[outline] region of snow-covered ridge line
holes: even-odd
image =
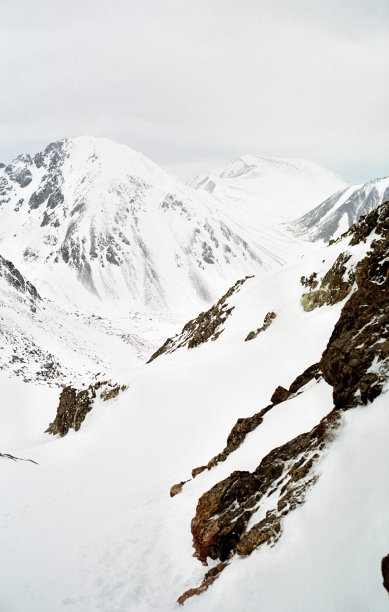
[[[348,241],[350,247],[361,248],[360,258],[346,292],[342,289],[344,268],[339,275],[338,256],[333,268],[332,281],[323,301],[316,301],[314,309],[326,303],[335,304],[349,294],[355,278],[356,288],[344,305],[319,363],[309,368],[294,381],[288,390],[278,386],[271,399],[271,404],[250,418],[239,419],[229,435],[225,449],[205,465],[192,471],[192,479],[225,460],[244,443],[246,435],[261,425],[266,414],[278,404],[290,400],[314,378],[322,376],[333,389],[334,409],[309,432],[302,434],[269,452],[253,472],[234,471],[225,479],[217,483],[200,497],[191,526],[196,557],[205,565],[208,558],[222,561],[215,576],[219,577],[235,555],[246,556],[266,543],[273,545],[279,540],[285,527],[285,517],[305,501],[308,492],[316,483],[319,477],[315,465],[329,449],[342,422],[341,411],[372,403],[382,392],[389,379],[389,353],[380,340],[388,337],[388,317],[389,299],[387,271],[387,256],[389,252],[389,236],[388,229],[389,201],[349,229],[340,242],[343,248]],[[190,597],[204,592],[214,581],[215,575],[207,573],[199,587],[190,589],[177,599],[181,605]],[[172,487],[171,495],[176,496],[188,480]],[[310,291],[321,294],[315,283]],[[258,513],[264,503],[268,511]],[[367,244],[367,238],[373,234],[375,239]],[[334,298],[327,302],[330,291]]]
[[[104,310],[103,302],[111,301],[112,308],[153,313],[191,312],[214,299],[217,293],[227,289],[233,281],[249,273],[277,266],[284,260],[283,254],[264,236],[261,244],[252,239],[249,232],[211,197],[183,185],[141,154],[109,140],[81,137],[51,143],[46,149],[32,157],[23,154],[7,166],[0,167],[0,247],[3,253],[31,278],[41,293],[53,299]]]
[[[362,216],[367,214],[389,199],[389,177],[374,179],[362,185],[351,186],[338,191],[325,200],[315,208],[294,221],[291,227],[297,236],[303,236],[312,241],[322,240],[326,242],[337,238]]]

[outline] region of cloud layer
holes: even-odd
[[[211,165],[245,153],[305,157],[321,163],[356,183],[389,173],[388,139],[389,7],[387,0],[358,0],[345,4],[330,0],[239,0],[55,0],[6,0],[0,3],[0,76],[3,94],[0,98],[0,155],[6,161],[22,151],[34,152],[56,138],[86,134],[113,138],[145,153],[160,164],[185,176]]]

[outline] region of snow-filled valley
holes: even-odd
[[[0,506],[0,610],[6,612],[115,612],[189,609],[205,611],[327,612],[386,611],[389,597],[382,585],[381,561],[389,552],[388,358],[388,208],[382,198],[350,210],[346,233],[329,245],[295,234],[298,222],[287,224],[313,209],[316,224],[325,223],[329,208],[319,205],[347,185],[311,162],[244,157],[188,187],[181,185],[139,154],[110,142],[83,138],[51,144],[44,153],[1,168],[0,245],[0,306],[1,369],[0,460],[2,499]],[[340,236],[336,223],[328,239]],[[64,386],[75,388],[65,399]]]

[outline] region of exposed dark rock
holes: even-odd
[[[78,391],[74,388],[68,386],[64,387],[60,395],[59,404],[56,417],[53,423],[51,423],[45,433],[58,434],[62,437],[66,435],[71,427],[78,432],[87,414],[92,408],[92,397],[90,389],[86,390]]]
[[[206,470],[207,468],[207,466],[201,466],[194,468],[192,471],[192,478],[194,478],[199,474]]]
[[[238,291],[243,283],[253,276],[246,276],[245,278],[237,281],[218,302],[207,311],[199,314],[196,318],[187,323],[179,334],[172,338],[168,338],[165,342],[149,359],[146,363],[149,363],[164,353],[171,353],[181,347],[193,348],[209,340],[215,341],[223,331],[221,327],[231,313],[234,307],[228,307],[228,300],[232,295]]]
[[[192,478],[194,478],[200,473],[206,469],[210,470],[220,462],[225,461],[229,455],[237,449],[243,442],[247,434],[255,430],[263,421],[263,417],[277,404],[285,401],[300,391],[309,382],[314,379],[318,380],[322,377],[319,364],[314,364],[307,369],[293,381],[288,390],[280,386],[276,389],[271,398],[271,404],[265,407],[257,413],[250,417],[243,418],[239,418],[232,429],[227,439],[226,445],[222,452],[211,459],[206,466],[199,467],[192,470]]]
[[[173,485],[170,489],[170,497],[173,497],[181,492],[182,488],[187,481],[181,481],[180,483]]]
[[[302,276],[300,280],[300,283],[305,287],[309,288],[313,290],[318,286],[317,276],[317,272],[313,272],[309,277]]]
[[[376,227],[382,238],[372,241],[371,250],[357,265],[355,271],[356,289],[344,306],[321,359],[321,366],[325,380],[333,386],[334,403],[337,408],[348,408],[371,401],[381,393],[383,382],[387,379],[389,354],[389,297],[388,284],[389,262],[389,236],[387,218],[389,207],[388,203],[370,214],[374,217],[382,216],[385,211],[386,226]],[[370,221],[366,218],[365,223]]]
[[[275,312],[268,312],[265,316],[263,325],[261,327],[254,331],[249,332],[249,333],[245,339],[245,341],[248,341],[253,339],[257,337],[259,333],[266,330],[271,324],[276,317],[277,316]]]
[[[278,404],[288,399],[291,395],[288,390],[281,386],[278,386],[271,397],[271,400],[272,404]]]
[[[5,171],[11,180],[12,180],[19,184],[19,186],[23,188],[27,186],[31,183],[32,179],[32,174],[30,168],[28,167],[32,165],[32,160],[29,154],[25,155],[22,154],[15,159],[12,163],[5,167]]]
[[[301,302],[305,311],[311,311],[326,304],[333,305],[343,300],[351,291],[354,281],[354,272],[350,269],[348,270],[345,264],[351,259],[350,253],[341,253],[338,257],[333,265],[323,278],[318,289],[312,290],[302,295]],[[317,280],[312,284],[312,288],[317,286]]]
[[[321,204],[298,219],[293,224],[293,228],[297,235],[306,237],[310,240],[319,240],[323,239],[326,242],[331,241],[332,237],[338,230],[342,220],[347,220],[348,225],[360,221],[363,215],[367,215],[388,199],[388,192],[383,192],[379,184],[382,179],[376,179],[351,191],[351,194],[338,206],[339,201],[343,196],[348,188],[339,191],[332,195]]]
[[[383,579],[383,585],[385,589],[389,592],[389,555],[387,555],[387,556],[383,558],[381,564],[381,568]]]
[[[314,379],[317,381],[321,378],[322,374],[321,373],[320,364],[316,363],[306,369],[301,375],[297,376],[289,388],[289,394],[295,394],[299,391],[309,382]]]
[[[105,401],[116,398],[120,392],[120,391],[124,391],[127,387],[125,385],[119,386],[121,385],[113,385],[109,383],[108,382],[107,388],[101,392],[101,393],[100,397]]]
[[[36,312],[36,305],[41,299],[35,286],[23,277],[23,276],[11,262],[0,256],[0,278],[3,277],[7,282],[11,286],[26,297],[32,312]]]
[[[191,525],[195,555],[201,562],[206,563],[207,557],[223,561],[229,558],[236,552],[240,554],[250,554],[252,550],[265,542],[269,544],[277,540],[281,531],[281,518],[294,509],[304,501],[307,492],[317,479],[312,469],[322,452],[332,439],[340,421],[339,411],[334,410],[309,432],[300,435],[283,445],[272,450],[261,462],[254,472],[235,471],[229,477],[218,483],[200,497]],[[268,511],[264,519],[246,531],[250,518],[260,507],[261,499],[278,491],[273,509]]]
[[[220,563],[206,573],[202,582],[200,586],[196,588],[192,588],[187,591],[176,600],[181,605],[183,605],[187,599],[195,595],[199,595],[207,590],[215,581],[219,576],[223,569],[226,567],[227,563]]]
[[[24,461],[33,463],[37,465],[39,464],[35,461],[31,459],[27,459],[16,457],[10,454],[6,453],[0,453],[0,457],[6,458],[15,461]]]
[[[320,378],[321,374],[332,387],[335,408],[309,432],[302,434],[270,452],[253,472],[236,471],[201,496],[191,526],[195,556],[205,565],[208,558],[224,561],[236,554],[247,555],[263,544],[273,545],[282,534],[282,518],[303,503],[308,492],[318,479],[314,466],[333,440],[341,422],[341,411],[373,400],[381,393],[384,382],[388,380],[389,342],[389,298],[388,283],[389,269],[388,220],[389,204],[385,204],[363,219],[361,228],[351,228],[352,240],[364,241],[373,228],[378,237],[371,242],[371,249],[357,265],[353,275],[348,274],[348,282],[344,278],[346,257],[341,256],[323,280],[321,288],[330,293],[327,303],[334,303],[348,294],[351,288],[344,288],[344,284],[355,280],[356,288],[345,304],[319,364],[313,365],[295,379],[288,390],[280,386],[272,397],[272,401],[284,401],[301,390],[311,380]],[[263,412],[250,418],[238,420],[229,437],[232,441],[231,448],[240,444],[246,434],[260,424]],[[249,520],[260,508],[265,497],[268,508],[270,496],[273,503],[261,519],[248,530]],[[389,591],[389,555],[381,561],[385,588]],[[229,450],[228,446],[206,466],[226,458]],[[272,409],[273,404],[263,410]]]
[[[98,381],[92,384],[86,389],[78,390],[70,386],[64,387],[61,392],[55,420],[49,426],[45,432],[54,435],[58,434],[62,437],[66,435],[71,428],[78,432],[87,414],[93,409],[93,400],[96,398],[98,390],[103,389],[100,393],[100,397],[106,401],[117,396],[119,392],[125,390],[126,386],[113,385],[107,381]]]

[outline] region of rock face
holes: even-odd
[[[249,332],[249,333],[245,339],[245,341],[248,341],[256,338],[260,332],[265,331],[271,324],[276,317],[277,316],[275,312],[268,312],[265,316],[263,325],[259,328],[256,330]]]
[[[334,403],[337,408],[348,408],[371,401],[381,393],[382,386],[388,375],[389,345],[389,260],[389,201],[365,218],[361,228],[355,227],[351,233],[353,242],[364,240],[374,231],[377,236],[371,243],[371,251],[356,265],[355,273],[356,289],[344,306],[322,357],[321,366],[325,380],[334,387]]]
[[[8,166],[0,166],[0,225],[11,229],[0,234],[0,252],[9,257],[36,283],[42,283],[48,296],[56,300],[58,289],[72,277],[75,284],[70,298],[80,307],[87,299],[98,304],[101,298],[120,308],[125,302],[130,310],[152,314],[173,313],[197,303],[198,311],[206,308],[236,279],[255,272],[264,264],[279,267],[279,255],[251,240],[248,231],[241,231],[219,204],[216,215],[214,199],[204,192],[194,191],[167,174],[150,160],[127,147],[104,139],[81,137],[54,142],[33,157],[22,155]]]
[[[6,453],[0,453],[0,457],[12,460],[13,461],[25,461],[37,464],[37,462],[31,459],[27,459],[16,457],[10,454]]]
[[[271,398],[271,403],[257,413],[250,417],[243,418],[239,418],[229,434],[225,448],[218,454],[209,461],[207,465],[196,468],[192,471],[192,477],[195,478],[200,473],[206,469],[210,470],[220,462],[225,461],[229,455],[237,449],[243,442],[248,433],[254,431],[263,421],[264,416],[277,404],[286,400],[300,392],[307,383],[314,379],[318,381],[321,377],[321,373],[319,364],[315,364],[305,370],[303,374],[299,375],[293,382],[287,390],[280,386],[276,388]]]
[[[222,461],[241,444],[245,436],[262,422],[263,416],[278,402],[286,401],[301,390],[308,381],[321,376],[333,387],[334,409],[309,432],[300,435],[270,452],[253,472],[235,471],[200,497],[191,526],[195,556],[205,565],[208,558],[225,562],[234,555],[247,555],[265,543],[272,545],[280,538],[283,528],[282,519],[304,501],[309,490],[319,478],[314,466],[331,444],[342,421],[342,411],[374,400],[380,393],[389,376],[389,293],[388,289],[389,261],[388,231],[389,227],[389,203],[384,203],[347,232],[353,245],[372,237],[369,250],[356,266],[352,276],[345,281],[345,258],[339,257],[323,279],[320,289],[325,293],[324,303],[335,303],[349,294],[351,289],[349,285],[355,283],[353,292],[343,307],[320,362],[312,366],[295,379],[287,390],[279,385],[272,396],[271,404],[252,417],[238,420],[229,437],[225,449],[205,466],[198,468],[199,472]],[[381,561],[385,588],[389,591],[389,555]],[[315,292],[316,275],[312,275],[304,284]],[[266,506],[262,516],[258,513],[266,497]],[[257,521],[253,526],[251,519],[256,512]]]
[[[383,585],[385,589],[389,592],[389,555],[388,555],[382,559],[381,567],[383,579]]]
[[[127,387],[112,384],[107,381],[99,381],[82,390],[78,390],[70,386],[64,387],[60,394],[59,403],[55,420],[49,426],[45,432],[55,435],[65,436],[71,428],[78,432],[87,414],[93,409],[93,402],[98,392],[101,388],[100,398],[106,401],[117,396],[120,391],[124,391]]]
[[[247,555],[264,542],[271,543],[277,540],[281,532],[281,519],[304,501],[308,489],[313,485],[317,478],[312,468],[322,452],[333,438],[333,434],[339,425],[340,417],[338,411],[333,411],[309,432],[298,436],[289,442],[271,451],[261,462],[254,472],[236,471],[201,496],[191,526],[196,558],[205,563],[208,557],[225,561],[234,554]],[[271,492],[277,492],[273,503],[274,507],[266,512],[266,516],[247,531],[247,526],[252,516],[259,508],[262,499]]]
[[[321,240],[328,242],[332,239],[337,237],[342,233],[341,227],[347,227],[357,223],[363,216],[368,214],[389,199],[389,177],[379,179],[375,179],[361,186],[354,186],[339,190],[319,205],[295,221],[292,227],[296,235],[305,237],[312,241]]]
[[[222,571],[227,564],[225,563],[220,563],[206,573],[202,582],[200,586],[196,588],[191,588],[178,598],[177,602],[181,605],[183,605],[187,599],[195,595],[199,595],[207,590],[215,581],[219,576]]]
[[[352,269],[347,269],[346,264],[351,259],[351,255],[347,253],[341,253],[338,257],[333,265],[323,278],[319,287],[317,290],[318,281],[311,276],[309,280],[302,276],[301,283],[306,286],[310,286],[310,291],[302,295],[301,302],[305,311],[311,311],[326,304],[333,305],[343,300],[351,291],[354,281],[354,273]]]
[[[5,259],[0,255],[0,278],[4,278],[8,285],[14,288],[18,293],[23,294],[28,301],[32,312],[36,312],[36,305],[41,299],[35,286],[27,280],[24,277],[17,269],[12,262]]]
[[[168,338],[165,342],[149,359],[147,363],[149,363],[164,353],[171,353],[180,348],[186,347],[190,349],[210,340],[214,341],[219,337],[223,330],[222,326],[232,311],[234,307],[229,307],[228,301],[231,296],[238,291],[243,283],[253,276],[248,276],[238,281],[220,298],[218,302],[207,311],[201,313],[194,319],[187,323],[179,334],[172,338]]]

